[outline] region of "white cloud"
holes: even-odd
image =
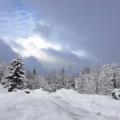
[[[37,34],[35,34],[30,37],[23,38],[19,37],[9,40],[11,39],[6,39],[6,41],[3,41],[7,43],[12,49],[12,50],[20,55],[25,58],[31,57],[31,56],[35,58],[45,65],[64,65],[75,64],[77,63],[73,63],[76,61],[67,60],[69,59],[64,59],[65,56],[64,55],[62,56],[61,57],[53,54],[51,54],[48,52],[50,48],[51,49],[57,51],[58,53],[61,52],[68,51],[68,54],[73,54],[77,56],[77,57],[81,59],[82,58],[88,58],[89,56],[89,55],[86,51],[82,50],[73,50],[68,48],[68,50],[65,46],[67,45],[61,46],[60,45],[47,41],[49,40]],[[47,52],[45,51],[48,50]]]
[[[51,25],[47,22],[43,21],[45,20],[41,20],[37,23],[41,26],[46,26],[50,27]]]
[[[77,51],[73,50],[72,53],[80,58],[83,57],[88,57],[88,53],[84,50],[83,49],[79,50],[75,50]]]
[[[77,56],[77,57],[81,59],[81,58],[85,58],[95,63],[99,62],[98,61],[98,59],[93,55],[83,49],[78,49],[80,50],[73,50],[72,53]]]
[[[4,38],[7,36],[10,40],[10,38],[14,38],[19,36],[23,37],[24,36],[28,36],[33,33],[34,25],[35,27],[36,17],[36,12],[31,10],[26,9],[22,6],[19,4],[18,5],[16,0],[15,1],[11,0],[2,0],[2,1],[0,0],[0,24],[1,28],[0,31],[0,35],[3,39]],[[17,2],[19,3],[19,1]]]
[[[43,50],[52,49],[57,51],[61,51],[62,49],[62,47],[58,45],[54,44],[53,44],[49,42],[39,35],[33,35],[33,36],[26,38],[17,38],[13,41],[9,41],[9,44],[13,50],[14,51],[18,53],[19,54],[24,57],[28,57],[32,56],[36,58],[42,62],[51,63],[58,62],[60,61],[56,58],[58,57],[51,56]]]
[[[12,49],[13,51],[26,58],[30,57],[31,56],[35,57],[36,59],[43,63],[46,63],[53,66],[53,64],[58,66],[59,65],[73,64],[77,64],[78,57],[80,60],[81,58],[92,59],[90,54],[86,51],[84,49],[81,45],[83,44],[77,44],[79,43],[78,36],[75,32],[72,31],[67,29],[66,27],[61,24],[57,23],[53,18],[45,19],[42,17],[38,15],[37,11],[31,10],[29,10],[25,8],[19,4],[16,5],[16,1],[15,3],[10,6],[14,6],[15,7],[10,7],[9,9],[1,11],[1,7],[0,10],[0,27],[1,25],[0,34],[1,38],[3,38],[4,42],[9,45]],[[74,56],[78,56],[77,60],[75,60],[74,58],[70,58],[71,56],[77,58]],[[4,0],[2,0],[2,4],[3,3],[6,4],[7,0],[5,0],[6,2],[4,3]],[[81,42],[83,40],[82,36],[81,38]],[[10,8],[14,8],[11,11]],[[3,7],[2,9],[7,9]],[[83,48],[83,49],[79,49],[79,48]],[[8,0],[11,1],[13,0]]]

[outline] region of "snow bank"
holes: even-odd
[[[120,106],[120,101],[117,101],[108,96],[90,95],[82,95],[73,90],[68,90],[62,89],[58,91],[55,93],[48,93],[46,92],[41,89],[35,90],[30,92],[30,94],[27,94],[23,91],[19,91],[11,93],[5,92],[2,87],[3,92],[2,90],[0,93],[0,120],[120,120],[120,114],[119,116]]]

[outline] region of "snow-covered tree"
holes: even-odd
[[[37,74],[35,69],[34,68],[33,72],[27,72],[27,76],[26,87],[32,90],[42,88],[42,89],[47,91],[51,91],[50,85],[49,85],[44,76]]]
[[[120,86],[120,65],[116,63],[111,63],[113,64],[107,64],[103,66],[100,72],[99,81],[99,91],[103,94],[111,94],[112,90],[115,88],[119,88]]]
[[[15,58],[17,59],[12,60],[12,61],[9,66],[8,68],[8,70],[9,68],[8,73],[5,78],[8,80],[8,87],[9,87],[8,91],[12,91],[14,89],[22,89],[24,85],[25,76],[24,65],[22,59],[19,57]]]
[[[89,78],[88,73],[84,72],[85,73],[81,72],[80,71],[79,78],[78,76],[75,80],[75,89],[80,93],[86,93],[86,84],[87,86],[86,82],[86,80],[87,82]]]
[[[4,62],[0,61],[0,81],[2,81],[2,79],[5,73],[6,68],[6,64]]]
[[[64,68],[59,71],[56,71],[52,72],[47,75],[46,74],[46,79],[49,85],[50,85],[53,92],[59,89],[64,88],[65,88],[65,72]]]
[[[71,65],[69,65],[66,69],[64,83],[64,87],[67,89],[75,89],[75,81],[74,81],[77,75],[75,74],[73,70],[73,66]]]
[[[112,90],[115,88],[119,88],[120,86],[120,65],[115,63],[110,64],[104,65],[102,67],[98,66],[90,69],[86,68],[81,71],[79,77],[75,79],[75,87],[77,91],[81,93],[100,94],[111,94]]]
[[[93,85],[92,84],[93,92],[94,93],[98,94],[99,92],[98,85],[99,87],[99,78],[101,67],[99,65],[95,66],[95,67],[91,69],[90,75],[89,75]]]
[[[53,92],[55,92],[55,91],[60,89],[63,88],[70,89],[74,89],[75,85],[74,82],[74,78],[75,78],[73,73],[72,72],[70,68],[68,70],[63,67],[63,68],[58,71],[55,71],[51,73],[46,76],[46,80],[47,80],[49,85],[50,85]]]

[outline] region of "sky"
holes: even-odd
[[[22,56],[30,65],[30,66],[34,65],[38,66],[42,69],[48,69],[52,70],[64,66],[72,66],[79,69],[83,67],[109,63],[114,62],[120,62],[120,52],[119,48],[120,40],[120,0],[0,0],[0,59],[8,60],[18,55]]]

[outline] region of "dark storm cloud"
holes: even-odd
[[[34,9],[38,12],[40,17],[44,18],[49,21],[49,20],[53,20],[55,24],[61,25],[64,28],[68,30],[68,32],[60,34],[61,38],[55,41],[62,43],[60,44],[68,44],[70,50],[72,48],[81,49],[87,51],[100,61],[97,62],[100,63],[105,63],[115,61],[119,62],[120,58],[119,56],[120,54],[119,46],[120,42],[120,6],[120,1],[118,0],[112,1],[114,0],[99,0],[101,1],[95,0],[74,0],[76,1],[70,0],[28,0],[23,0],[24,5],[25,5]],[[48,28],[47,31],[45,27],[44,31],[47,35],[49,34],[46,32],[50,30]],[[69,34],[72,32],[76,34],[73,35]],[[39,32],[39,27],[37,29]]]

